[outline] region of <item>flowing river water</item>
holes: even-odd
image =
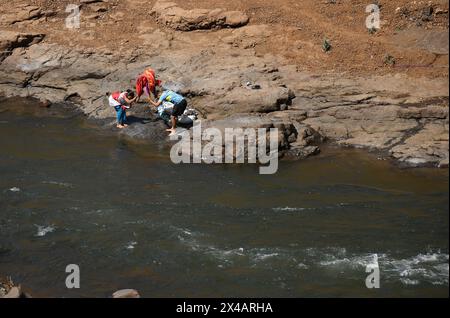
[[[19,107],[9,100],[0,106],[0,276],[10,276],[35,297],[106,297],[119,288],[135,288],[145,297],[407,297],[448,296],[449,262],[449,179],[448,170],[428,169],[401,169],[362,150],[325,148],[321,155],[299,162],[281,161],[277,175],[260,176],[256,165],[173,165],[169,158],[169,147],[159,144],[134,144],[97,128],[80,116],[61,116],[45,110],[39,117],[25,109],[35,107],[31,104]],[[67,264],[78,264],[81,271],[81,289],[68,290],[65,285]],[[381,289],[366,289],[366,267],[379,261]]]

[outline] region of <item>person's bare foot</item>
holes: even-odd
[[[125,127],[125,126],[118,124],[116,127],[120,129],[126,128]]]
[[[122,125],[125,127],[126,127],[130,126],[127,124]]]
[[[167,129],[166,131],[170,133],[169,136],[171,136],[175,134],[176,133],[176,129]]]

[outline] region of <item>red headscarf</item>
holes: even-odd
[[[144,71],[144,73],[139,76],[136,82],[136,88],[137,94],[139,97],[143,95],[144,91],[144,88],[147,87],[149,91],[150,92],[154,93],[155,91],[155,87],[161,85],[161,81],[156,79],[155,71],[153,69],[149,68]]]

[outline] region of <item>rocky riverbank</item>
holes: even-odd
[[[21,286],[14,283],[10,278],[0,280],[0,299],[8,299],[29,298],[33,297],[28,293],[23,291]],[[112,294],[111,298],[141,298],[139,292],[133,289],[124,289],[116,291]]]
[[[6,299],[27,298],[31,298],[31,296],[27,293],[22,291],[22,289],[20,285],[16,285],[11,279],[12,278],[8,278],[4,279],[0,279],[0,299]]]
[[[343,146],[362,147],[380,151],[406,165],[448,167],[449,154],[448,75],[443,77],[412,77],[393,68],[382,74],[352,74],[333,70],[316,72],[303,69],[287,57],[274,51],[262,54],[257,47],[280,35],[275,28],[265,24],[255,24],[244,12],[215,8],[190,10],[175,3],[159,0],[145,10],[149,18],[141,18],[132,41],[120,38],[113,47],[104,43],[93,46],[82,44],[86,37],[95,36],[96,26],[101,24],[116,28],[131,23],[115,8],[120,5],[113,1],[81,1],[82,9],[87,12],[80,29],[62,31],[64,24],[57,11],[45,10],[39,6],[30,4],[17,7],[16,19],[9,19],[3,13],[0,22],[0,94],[6,97],[35,97],[47,105],[64,102],[73,104],[89,117],[108,120],[113,125],[114,112],[108,106],[105,93],[132,86],[137,75],[149,65],[154,68],[166,87],[176,90],[188,97],[190,104],[200,111],[203,123],[207,126],[224,127],[276,127],[280,129],[280,148],[286,153],[302,158],[318,153],[321,142],[334,142]],[[156,120],[143,103],[132,109],[133,125],[120,133],[137,139],[152,140],[166,138],[162,123]],[[442,37],[425,36],[422,40],[423,51],[440,49],[439,56],[448,56],[448,39],[442,43]],[[126,1],[129,8],[138,7],[137,1]],[[276,51],[290,50],[289,44]]]

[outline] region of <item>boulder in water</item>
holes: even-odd
[[[124,289],[122,290],[117,291],[111,296],[114,298],[140,298],[139,292],[133,289]]]

